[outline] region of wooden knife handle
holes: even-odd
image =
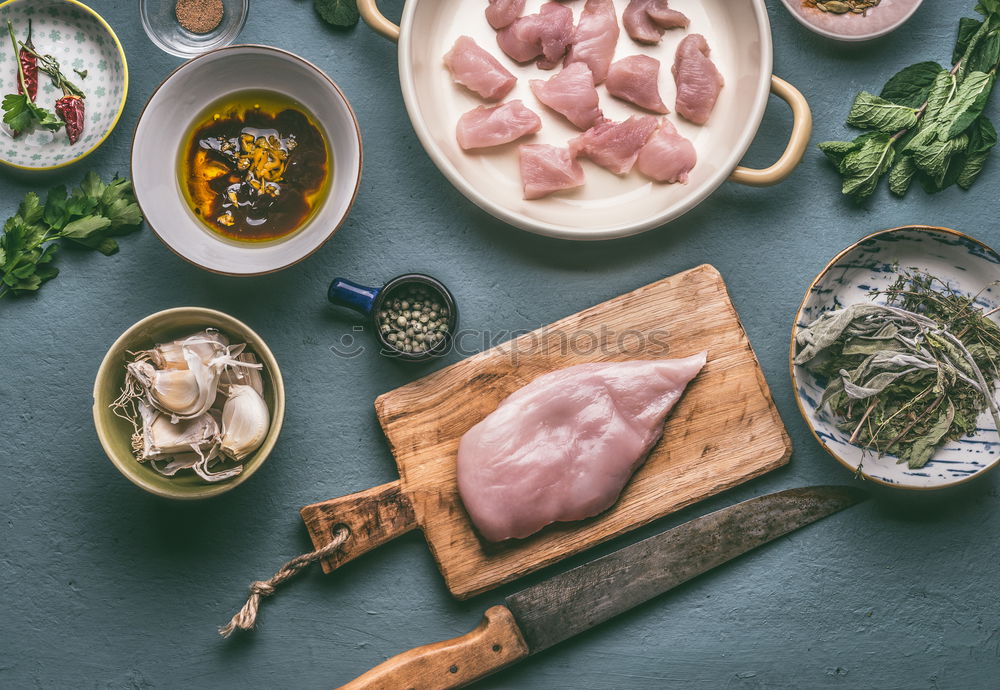
[[[487,610],[480,624],[468,634],[452,639],[418,647],[393,657],[343,686],[340,690],[440,690],[463,687],[527,656],[529,651],[512,613],[506,607],[497,605]]]
[[[410,498],[402,489],[401,482],[397,480],[368,490],[303,507],[300,513],[316,549],[322,548],[331,542],[338,527],[346,527],[349,532],[347,540],[333,556],[321,562],[324,572],[329,573],[345,563],[403,534],[416,529],[418,525]]]

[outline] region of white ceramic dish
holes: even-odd
[[[599,240],[635,234],[668,223],[697,205],[727,179],[754,185],[772,184],[790,175],[806,149],[812,125],[807,102],[797,90],[772,76],[772,43],[764,0],[677,0],[670,5],[691,17],[690,31],[704,33],[712,48],[712,56],[727,82],[708,125],[701,127],[670,117],[697,148],[699,161],[687,185],[658,185],[635,173],[621,178],[584,160],[587,182],[582,188],[533,201],[524,201],[516,152],[519,141],[486,153],[464,153],[456,143],[455,126],[460,115],[482,103],[473,95],[453,82],[441,59],[461,34],[470,35],[518,77],[518,83],[507,99],[519,98],[544,117],[543,130],[529,141],[562,145],[579,131],[545,111],[530,92],[529,79],[551,77],[554,72],[515,64],[497,47],[495,33],[483,17],[486,3],[457,0],[406,0],[399,28],[384,18],[377,9],[375,0],[358,0],[362,17],[378,32],[399,42],[398,62],[402,92],[413,127],[424,148],[443,174],[469,199],[499,219],[529,231],[561,238]],[[791,104],[796,119],[788,149],[776,165],[763,172],[736,168],[756,134],[771,90]],[[675,88],[670,71],[676,47],[686,32],[669,30],[659,46],[639,46],[622,31],[615,58],[643,52],[662,61],[660,90],[666,103],[673,107]],[[621,119],[637,112],[634,108],[609,96],[603,86],[598,90],[606,117]],[[524,13],[537,12],[542,0],[528,0]],[[619,18],[628,0],[615,0]],[[569,4],[578,19],[583,2]]]
[[[894,31],[907,21],[916,11],[924,0],[881,0],[880,4],[870,11],[870,16],[860,16],[850,13],[838,15],[824,12],[803,6],[802,0],[781,0],[786,8],[798,22],[815,33],[834,40],[849,42],[858,42],[870,40],[884,36]]]
[[[54,170],[80,161],[98,148],[113,131],[125,106],[128,90],[128,66],[123,49],[114,31],[97,12],[76,0],[8,0],[0,5],[0,94],[16,93],[17,84],[16,67],[13,58],[13,49],[7,27],[7,20],[12,22],[18,40],[26,40],[29,18],[32,24],[35,48],[41,53],[55,56],[65,76],[85,92],[85,122],[82,137],[74,144],[69,143],[64,130],[26,132],[14,140],[8,127],[0,124],[0,163],[19,169],[33,171]],[[45,74],[40,74],[37,104],[53,112],[55,101],[63,95]],[[81,78],[74,70],[86,71],[86,78]]]
[[[190,262],[209,271],[231,275],[259,275],[287,268],[312,254],[336,232],[349,213],[357,193],[362,169],[362,149],[360,131],[353,110],[337,85],[317,67],[295,55],[272,47],[243,45],[215,50],[181,65],[157,88],[140,117],[134,136],[131,160],[132,176],[139,205],[151,228],[170,249]],[[229,94],[251,89],[282,93],[301,105],[323,129],[331,152],[333,177],[325,198],[304,226],[286,238],[266,243],[239,243],[225,239],[209,230],[195,215],[184,199],[178,174],[178,158],[194,119],[210,104]]]
[[[799,329],[811,323],[825,311],[870,301],[869,291],[886,287],[897,278],[896,268],[927,272],[947,282],[953,289],[966,294],[979,294],[979,305],[988,311],[1000,303],[1000,288],[993,284],[1000,276],[1000,255],[979,241],[950,229],[909,226],[875,233],[846,249],[834,258],[812,283],[798,311],[792,333],[791,358],[793,363],[796,350],[795,340]],[[879,457],[850,443],[849,435],[838,429],[829,410],[817,406],[826,385],[804,367],[790,363],[791,375],[799,409],[817,440],[841,464],[873,481],[893,487],[909,489],[937,489],[961,483],[978,476],[1000,464],[1000,436],[991,415],[986,411],[977,422],[978,433],[973,437],[959,439],[942,446],[924,468],[911,469],[893,456]]]

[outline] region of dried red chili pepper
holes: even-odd
[[[28,36],[20,50],[18,55],[23,73],[24,83],[27,87],[29,99],[33,102],[36,100],[39,80],[37,58],[34,53],[34,46],[32,40],[32,24],[29,18],[29,25]],[[24,90],[20,79],[17,79],[17,90],[18,94],[23,94]]]
[[[67,94],[55,102],[55,111],[62,118],[65,123],[65,128],[70,144],[75,144],[79,139],[83,131],[85,119],[85,105],[84,101],[81,97],[71,94]]]

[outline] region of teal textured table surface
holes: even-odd
[[[268,577],[287,559],[311,548],[297,508],[398,478],[372,409],[373,398],[458,358],[414,366],[384,360],[372,348],[350,359],[332,351],[355,322],[326,303],[328,281],[338,275],[374,284],[410,270],[435,274],[455,292],[465,327],[488,333],[493,343],[513,331],[531,329],[671,274],[709,261],[725,277],[795,446],[790,465],[549,569],[549,574],[737,500],[788,487],[853,480],[811,437],[794,404],[787,363],[792,317],[811,279],[834,254],[871,231],[912,223],[952,227],[1000,248],[996,215],[1000,165],[993,159],[974,189],[892,199],[884,186],[861,208],[839,195],[839,179],[814,145],[793,177],[775,187],[757,190],[728,183],[678,222],[634,238],[592,245],[540,238],[499,223],[462,197],[435,168],[413,133],[400,96],[395,46],[363,25],[342,33],[322,25],[308,0],[255,0],[241,42],[270,44],[299,53],[325,70],[343,89],[358,114],[364,140],[365,167],[358,202],[341,232],[307,261],[275,275],[242,280],[205,273],[175,257],[148,229],[124,238],[115,257],[67,249],[60,258],[61,274],[35,297],[1,300],[0,312],[0,688],[324,688],[339,685],[402,650],[464,633],[474,627],[485,609],[546,572],[461,603],[450,596],[419,531],[327,575],[315,566],[264,603],[257,631],[222,640],[216,631],[243,603],[249,581]],[[1000,600],[996,587],[1000,534],[998,475],[994,473],[946,493],[876,492],[875,500],[797,532],[480,683],[482,688],[992,688],[1000,675]],[[146,494],[125,480],[103,456],[89,413],[94,376],[107,347],[133,322],[160,309],[189,305],[215,307],[245,321],[268,341],[283,370],[289,407],[273,457],[244,486],[208,502],[174,503]],[[767,0],[775,44],[774,72],[804,91],[815,113],[814,142],[846,137],[845,112],[857,90],[877,90],[898,68],[923,60],[949,60],[959,16],[972,15],[973,0],[929,0],[903,29],[885,39],[858,46],[829,43],[804,30],[777,0]],[[159,51],[142,32],[135,0],[92,0],[123,41],[132,74],[127,106],[115,133],[82,165],[36,180],[0,173],[0,209],[6,218],[29,189],[78,181],[87,169],[128,174],[131,134],[147,97],[180,60]],[[764,167],[781,154],[792,119],[785,104],[773,97],[746,163]],[[402,1],[392,0],[383,9],[398,20]]]

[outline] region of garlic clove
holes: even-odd
[[[220,451],[229,458],[239,462],[261,446],[269,429],[270,417],[267,405],[261,396],[252,386],[239,384],[229,386],[229,397],[223,409]]]
[[[217,446],[219,437],[219,427],[216,421],[209,413],[194,419],[171,423],[169,416],[144,403],[139,402],[139,408],[143,423],[142,446],[139,460],[143,462],[155,459],[164,459],[182,453],[195,453],[200,454]]]
[[[182,413],[196,408],[200,400],[201,393],[198,379],[192,371],[186,369],[182,370],[171,369],[155,371],[149,391],[158,408],[174,413]]]
[[[253,353],[243,352],[237,354],[231,351],[230,355],[237,361],[226,368],[220,379],[220,389],[224,394],[228,394],[228,387],[235,385],[250,385],[259,395],[263,396],[263,381],[261,372],[262,366]]]

